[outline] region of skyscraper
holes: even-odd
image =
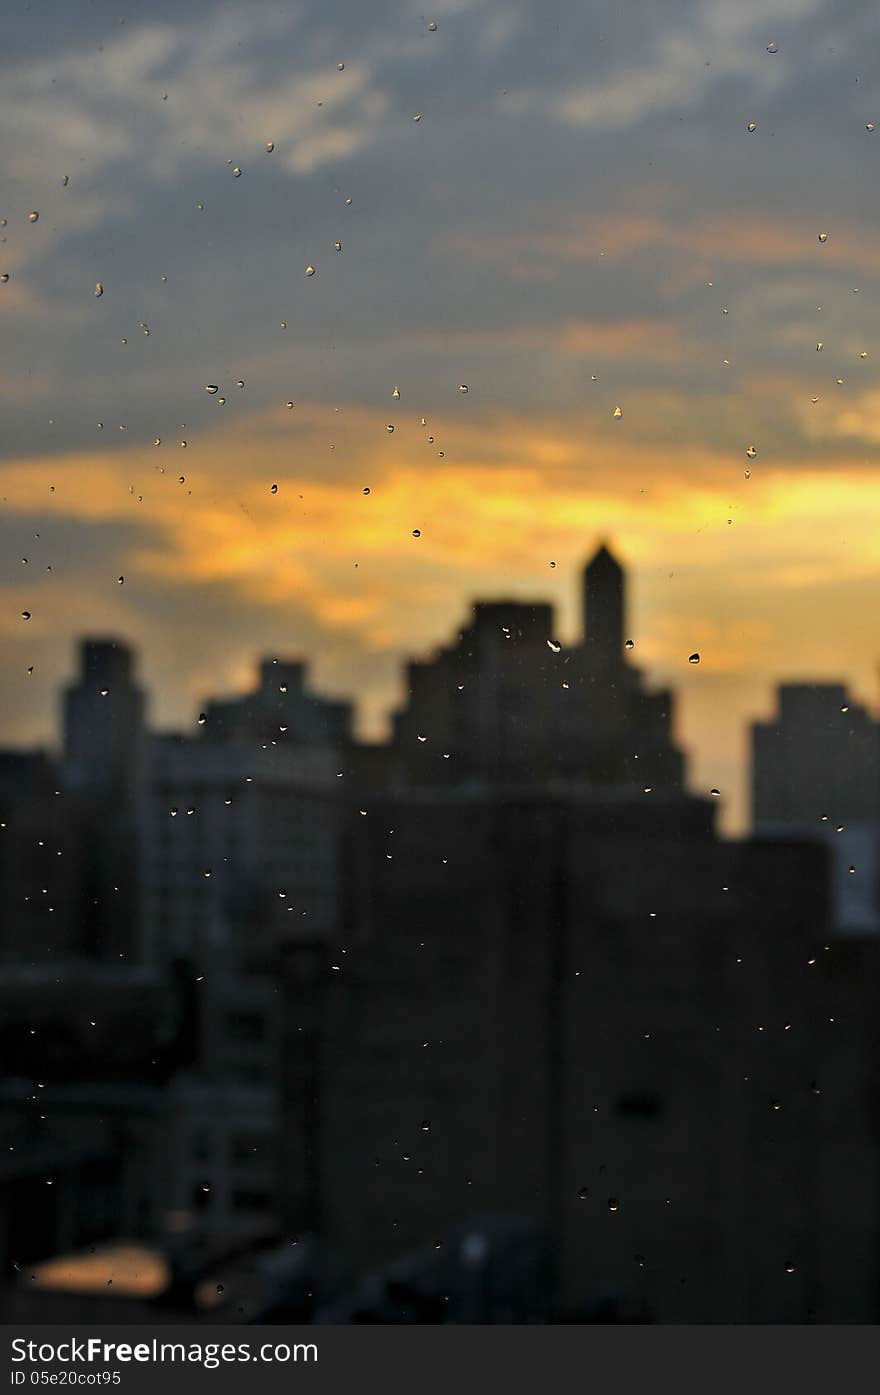
[[[411,783],[454,783],[469,779],[514,783],[553,779],[600,786],[678,790],[682,787],[683,759],[672,737],[672,694],[646,689],[641,672],[628,662],[624,640],[625,578],[623,568],[603,543],[583,570],[584,636],[569,647],[556,636],[553,608],[545,603],[504,600],[476,603],[470,623],[460,631],[456,642],[408,665],[406,703],[394,716],[394,766],[399,777]]]
[[[79,649],[79,677],[65,690],[63,702],[63,774],[65,789],[128,802],[139,775],[144,728],[144,696],[133,680],[134,657],[131,649],[120,640],[104,638],[82,640]]]
[[[65,690],[63,704],[62,783],[69,827],[75,831],[77,842],[77,889],[75,897],[75,939],[80,952],[99,959],[130,959],[136,951],[136,826],[143,771],[145,696],[133,680],[134,654],[123,642],[112,638],[82,640],[79,651],[79,678]]]
[[[752,725],[752,814],[754,831],[761,837],[805,836],[828,844],[832,857],[833,903],[832,922],[835,929],[862,933],[880,931],[880,901],[878,883],[880,828],[880,728],[865,708],[852,700],[844,684],[830,683],[781,684],[777,691],[777,712],[767,721]]]
[[[583,575],[583,618],[585,642],[593,658],[598,657],[608,664],[621,664],[624,651],[625,591],[625,574],[620,564],[603,541],[585,568]]]

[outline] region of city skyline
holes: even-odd
[[[192,706],[188,721],[171,723],[155,720],[155,692],[149,673],[150,659],[127,635],[77,635],[73,663],[59,684],[54,724],[44,741],[3,742],[6,749],[44,749],[59,753],[63,743],[61,699],[86,646],[118,647],[129,654],[134,667],[133,680],[143,686],[148,729],[157,736],[202,734],[207,710],[235,707],[259,692],[271,666],[302,671],[296,676],[320,705],[334,701],[349,708],[352,738],[369,746],[385,746],[393,736],[393,719],[407,693],[405,677],[408,664],[432,664],[445,650],[441,642],[420,653],[399,655],[399,674],[382,717],[370,728],[356,692],[347,694],[324,690],[316,679],[316,656],[307,652],[253,653],[236,689],[212,689],[208,679]],[[719,825],[728,835],[739,836],[751,826],[749,786],[753,775],[749,753],[743,753],[739,782],[720,791],[717,784],[702,786],[696,773],[701,767],[700,753],[684,747],[686,787],[694,793],[719,797]],[[536,593],[529,596],[470,599],[469,615],[506,606],[548,608],[552,617],[546,637],[548,644],[559,645],[563,658],[574,652],[586,633],[583,616],[568,628],[575,630],[565,642],[559,638],[556,605]],[[620,646],[620,658],[630,670],[641,672],[651,691],[660,688],[658,676],[639,659],[635,642],[630,640],[629,618],[623,621],[627,638]],[[832,679],[797,678],[795,688],[832,689]],[[680,689],[674,685],[672,729],[680,741]],[[794,680],[778,678],[769,691],[767,709]],[[745,716],[738,737],[745,745],[754,726],[755,714]],[[834,675],[852,706],[856,707],[848,675]],[[606,542],[598,538],[594,550],[577,571],[578,580],[588,562],[606,549]],[[696,665],[688,654],[684,662],[691,668],[703,666],[704,657],[701,651]],[[171,710],[181,711],[184,699],[180,694],[170,702]],[[571,577],[569,590],[576,593],[582,583]],[[169,710],[167,691],[158,711]],[[773,724],[772,710],[767,710],[762,720]],[[462,628],[454,632],[461,639],[466,632],[467,617]],[[810,823],[808,811],[802,822]],[[864,710],[873,715],[870,703]],[[630,573],[625,571],[629,591]],[[621,618],[628,616],[628,604]],[[842,705],[843,716],[850,709]]]

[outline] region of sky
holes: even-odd
[[[693,789],[720,788],[730,830],[744,823],[748,722],[770,713],[777,681],[840,678],[873,707],[879,683],[878,527],[880,214],[880,10],[866,0],[437,0],[326,0],[289,4],[45,3],[10,8],[0,58],[0,118],[5,138],[0,184],[0,644],[0,745],[54,741],[59,686],[73,674],[77,636],[114,634],[135,644],[156,727],[194,727],[202,699],[246,687],[260,655],[307,657],[316,690],[356,698],[361,732],[375,738],[401,694],[401,663],[452,639],[476,597],[552,600],[562,643],[578,638],[578,570],[600,539],[608,539],[629,570],[628,634],[649,684],[672,686]]]

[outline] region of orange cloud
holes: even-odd
[[[516,353],[524,350],[554,353],[579,358],[591,356],[629,361],[666,361],[670,352],[682,350],[681,328],[669,320],[635,319],[631,320],[599,321],[569,320],[553,325],[515,326],[494,330],[476,330],[447,334],[432,332],[408,335],[394,343],[394,347],[406,352],[477,353]]]
[[[421,424],[415,414],[399,412],[390,434],[386,414],[359,407],[314,404],[232,420],[227,430],[189,437],[188,448],[132,445],[101,455],[85,453],[0,464],[7,516],[40,514],[76,525],[138,525],[126,556],[124,589],[91,558],[66,561],[62,572],[20,574],[2,592],[2,628],[25,664],[31,639],[52,649],[93,623],[92,615],[137,639],[156,594],[156,624],[167,629],[175,593],[200,618],[209,591],[235,599],[235,622],[221,608],[205,624],[221,627],[225,682],[252,669],[258,617],[296,649],[289,616],[305,617],[320,641],[312,655],[317,683],[358,693],[366,726],[375,731],[395,696],[394,674],[404,653],[424,653],[456,632],[475,596],[545,597],[557,603],[563,640],[579,634],[576,574],[598,534],[611,535],[630,569],[633,658],[681,694],[680,731],[697,756],[698,780],[719,786],[748,717],[767,706],[770,685],[779,676],[848,675],[870,684],[877,643],[873,625],[880,482],[875,471],[830,453],[821,464],[759,458],[746,480],[743,465],[688,440],[673,451],[662,441],[641,439],[603,414],[504,415],[469,404],[467,412]],[[174,651],[166,666],[185,694],[211,692],[219,678]],[[704,658],[697,669],[686,661],[696,647]],[[730,807],[743,808],[741,784]]]
[[[818,241],[819,230],[753,216],[743,217],[734,214],[707,216],[679,224],[656,216],[630,214],[577,217],[560,229],[534,234],[499,234],[488,244],[483,238],[459,237],[455,248],[476,259],[504,260],[514,274],[534,270],[536,259],[575,263],[605,260],[611,263],[626,262],[645,250],[668,253],[675,258],[710,266],[725,263],[775,267],[784,266],[844,266],[865,272],[880,272],[880,252],[866,234],[842,226],[831,231],[825,244]]]

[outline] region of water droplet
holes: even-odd
[[[344,71],[345,66],[344,62],[338,62],[337,65],[337,70],[341,72]]]
[[[466,394],[469,392],[469,388],[467,384],[461,383],[458,389],[461,394]]]
[[[364,487],[362,492],[365,496],[370,494],[371,492],[370,487],[366,486],[367,487]]]
[[[347,196],[344,201],[346,206],[352,206],[352,196]]]
[[[161,438],[157,436],[153,438],[153,444],[157,447],[161,445]]]
[[[117,581],[119,585],[123,585],[125,579],[123,575],[120,575],[117,579]]]
[[[547,639],[547,645],[550,650],[555,653],[561,652],[561,643],[551,639]]]
[[[267,140],[264,144],[264,148],[267,153],[272,153],[275,148],[275,144],[273,140]]]
[[[420,112],[413,115],[413,121],[417,123],[421,121],[422,115]]]
[[[234,166],[232,172],[233,176],[237,178],[241,176],[242,171],[239,166]]]
[[[608,1199],[608,1208],[611,1213],[616,1213],[619,1209],[619,1203],[617,1199],[613,1197]]]
[[[426,1132],[430,1131],[430,1120],[423,1120],[420,1125],[421,1131]]]
[[[103,296],[104,290],[102,282],[96,281],[94,289],[94,295],[97,299]]]
[[[770,54],[776,54],[778,51],[778,46],[776,42],[772,41],[766,45],[766,51]]]
[[[273,483],[270,489],[270,493],[277,494],[278,490],[278,486],[277,483]]]
[[[826,232],[818,232],[818,241],[823,244],[827,242],[829,234]]]
[[[341,241],[334,241],[334,249],[338,252],[342,252],[342,245]]]
[[[578,1200],[584,1200],[588,1199],[589,1195],[589,1190],[585,1187],[581,1187],[578,1192]]]
[[[630,639],[625,640],[625,648],[628,650],[632,650],[634,647],[634,642]]]
[[[824,341],[818,341],[816,345],[816,351],[822,351],[824,347]]]
[[[748,122],[746,128],[748,132],[754,132],[757,128],[757,124],[754,122]]]
[[[699,652],[693,652],[689,657],[688,663],[696,665],[700,663],[701,659]]]
[[[394,386],[391,394],[394,399],[400,399],[401,395],[400,390],[398,386]]]
[[[614,407],[612,414],[613,419],[621,419],[623,414],[622,413],[622,408],[619,404]]]
[[[31,614],[29,611],[25,610],[21,612],[21,618],[26,621],[31,618]]]
[[[221,1282],[216,1285],[216,1291],[218,1295],[222,1295],[224,1292],[224,1286]]]
[[[758,453],[756,448],[754,445],[750,445],[746,450],[745,455],[750,459],[755,459]]]
[[[214,395],[218,392],[218,386],[214,384],[208,384],[204,386],[207,393]]]
[[[207,719],[206,714],[203,712],[199,714],[197,721],[199,725],[204,725]]]
[[[39,211],[34,210],[28,213],[28,221],[31,223],[36,223],[39,219]]]
[[[796,1272],[796,1267],[793,1263],[789,1262],[785,1266],[785,1271],[788,1275]]]
[[[868,122],[865,126],[865,130],[869,132],[873,132],[875,128],[874,123]]]
[[[720,797],[720,791],[718,788],[712,787],[709,792],[712,797]]]
[[[310,277],[314,275],[316,269],[314,265],[308,264],[305,270],[305,274]]]
[[[395,428],[393,424],[386,424],[386,431],[389,433],[393,433]]]
[[[2,273],[0,276],[0,283],[4,284],[8,283],[10,278],[9,273]]]
[[[437,23],[433,21],[429,22],[427,27],[430,32],[436,32],[438,28]]]
[[[412,536],[415,538],[420,538],[421,534],[419,529],[414,529],[412,532]]]
[[[863,350],[864,351],[860,351],[859,356],[860,359],[866,359],[868,356],[868,352]]]
[[[293,401],[288,400],[285,405],[288,410],[292,410],[295,405]]]

